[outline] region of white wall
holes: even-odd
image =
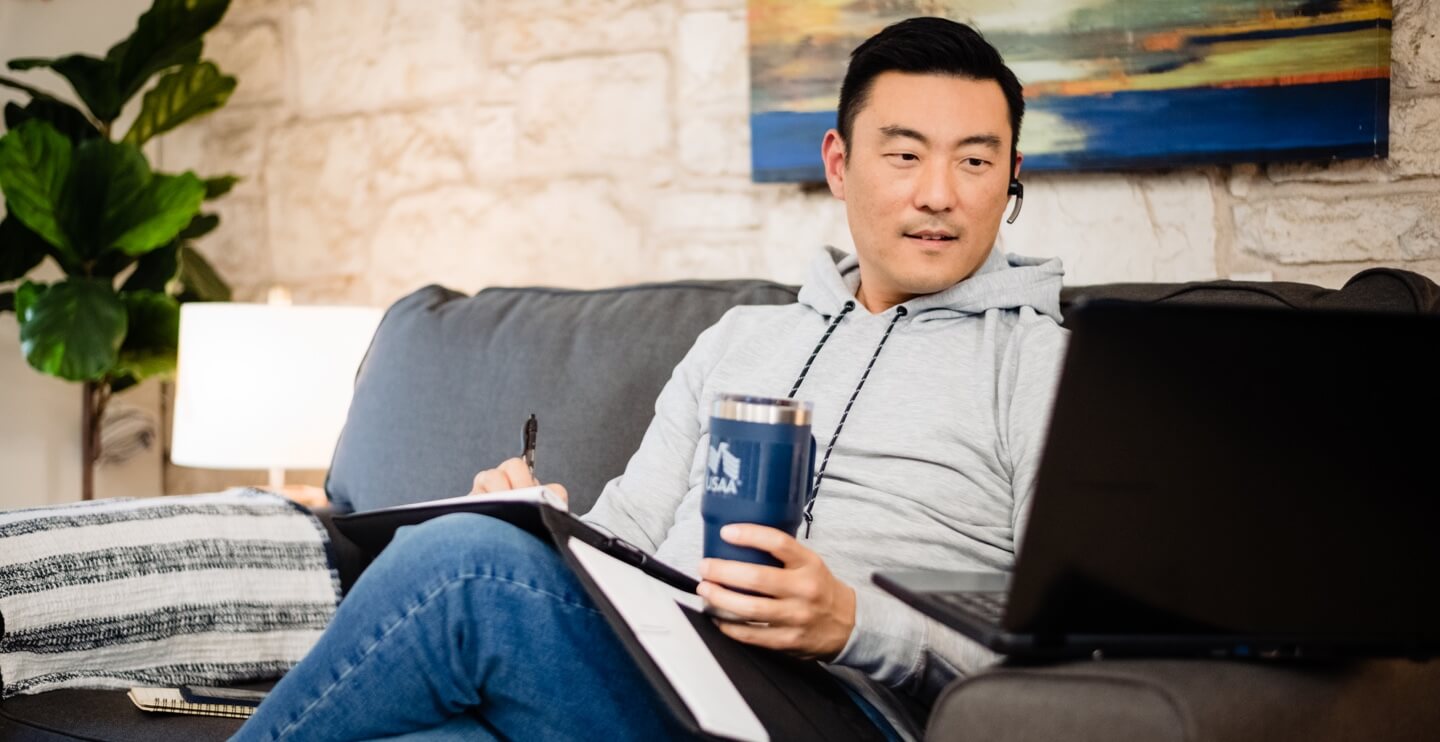
[[[30,368],[21,357],[18,342],[18,328],[11,315],[0,316],[0,476],[4,477],[0,490],[0,509],[66,501],[65,495],[73,492],[77,499],[80,487],[80,388],[51,377],[43,377]]]
[[[81,488],[81,385],[46,376],[29,367],[21,354],[14,314],[0,314],[0,510],[79,500]],[[0,62],[22,56],[56,56],[79,51],[99,56],[134,28],[135,20],[150,4],[148,0],[0,0]],[[163,490],[159,447],[122,465],[97,469],[96,497],[158,495]],[[159,384],[151,382],[117,396],[114,402],[139,407],[158,417],[160,412]],[[4,70],[0,74],[11,75],[74,100],[65,80],[47,71],[19,74]],[[23,101],[24,97],[0,87],[0,107],[10,100]],[[49,281],[60,276],[57,269],[45,273]]]

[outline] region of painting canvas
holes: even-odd
[[[819,145],[825,130],[834,126],[839,87],[851,49],[886,25],[916,15],[942,16],[974,25],[996,46],[1024,84],[1027,108],[1020,144],[1026,170],[1140,169],[1201,163],[1384,157],[1388,154],[1389,69],[1392,10],[1386,0],[749,0],[753,178],[760,182],[823,182]]]

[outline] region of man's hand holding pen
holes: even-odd
[[[538,486],[542,484],[532,476],[523,459],[518,456],[506,460],[497,467],[479,472],[475,475],[471,494],[483,494],[504,492],[516,489]],[[568,502],[568,493],[563,485],[548,483],[545,487]]]
[[[471,494],[484,494],[502,492],[541,485],[534,475],[535,453],[538,435],[538,426],[535,416],[531,415],[525,425],[523,436],[523,451],[521,456],[508,459],[495,468],[482,471],[476,474],[474,478]],[[568,493],[564,486],[553,483],[543,485],[568,503]]]

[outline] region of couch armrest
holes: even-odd
[[[1064,739],[1077,741],[1131,739],[1219,742],[1233,740],[1430,740],[1440,733],[1440,706],[1433,701],[1440,692],[1440,659],[1423,663],[1406,660],[1381,660],[1339,664],[1242,662],[1215,660],[1148,660],[1084,661],[1036,667],[1003,666],[950,685],[936,702],[925,737],[927,741],[974,739],[1015,741]]]
[[[350,589],[371,560],[360,548],[342,534],[334,525],[334,516],[344,514],[331,507],[310,508],[311,513],[317,517],[327,530],[331,544],[330,552],[341,583],[342,592],[348,594]]]

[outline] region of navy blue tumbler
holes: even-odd
[[[704,524],[704,557],[750,562],[778,567],[783,565],[766,552],[728,544],[718,534],[723,525],[740,522],[766,525],[794,535],[800,525],[812,485],[815,447],[811,431],[811,403],[796,400],[722,394],[713,403],[702,509]]]

